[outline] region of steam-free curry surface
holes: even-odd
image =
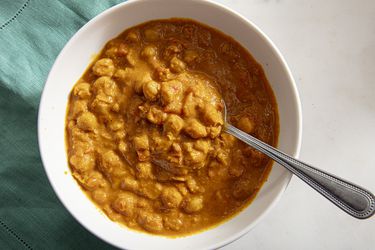
[[[66,125],[67,151],[73,176],[95,203],[113,220],[134,229],[162,235],[177,236],[194,233],[219,223],[234,215],[250,203],[267,177],[271,166],[270,160],[260,153],[223,132],[223,98],[227,105],[229,121],[241,129],[272,145],[276,144],[278,133],[278,118],[276,102],[261,67],[244,48],[231,38],[216,30],[191,20],[179,19],[168,19],[148,22],[124,31],[121,35],[107,43],[101,53],[73,88],[69,102]]]

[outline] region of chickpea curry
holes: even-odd
[[[71,93],[67,112],[66,129],[67,152],[72,174],[90,198],[112,220],[134,229],[160,235],[177,236],[191,234],[218,224],[239,212],[251,202],[267,177],[272,163],[268,158],[223,131],[223,99],[227,105],[229,122],[273,146],[277,144],[278,130],[278,117],[276,101],[262,68],[242,46],[231,38],[212,28],[188,19],[167,19],[148,22],[128,29],[105,45],[101,53],[76,84]]]

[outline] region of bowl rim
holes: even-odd
[[[110,241],[90,228],[78,217],[73,213],[70,210],[62,198],[60,197],[59,192],[47,167],[43,156],[44,150],[41,144],[43,134],[41,125],[42,109],[44,105],[46,87],[56,66],[57,63],[65,52],[70,46],[79,36],[79,34],[85,30],[94,22],[98,19],[107,15],[109,15],[116,10],[125,6],[135,4],[138,2],[147,2],[153,0],[129,0],[125,2],[117,4],[99,13],[74,33],[64,46],[56,58],[48,74],[41,96],[38,111],[37,126],[38,124],[38,142],[39,150],[44,169],[50,184],[59,200],[74,219],[87,230],[98,238],[115,247],[123,248],[125,246],[122,246]],[[241,14],[220,3],[210,0],[189,0],[193,2],[204,2],[220,8],[247,23],[261,38],[264,42],[269,44],[274,53],[277,60],[279,60],[285,71],[288,79],[291,84],[291,88],[294,99],[293,100],[295,108],[296,106],[297,126],[296,143],[294,152],[291,155],[295,157],[299,157],[302,140],[302,110],[300,97],[297,86],[290,69],[284,57],[271,39],[255,24]],[[242,237],[247,233],[272,210],[279,201],[284,193],[290,182],[293,174],[289,172],[289,175],[285,178],[282,189],[278,193],[277,195],[260,215],[250,224],[230,237],[211,245],[209,249],[216,249],[225,246]]]

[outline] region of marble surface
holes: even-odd
[[[217,0],[221,3],[239,12],[260,27],[274,42],[283,54],[291,69],[297,83],[301,98],[303,114],[303,135],[300,159],[361,185],[375,193],[375,12],[375,2],[371,0],[312,0]],[[375,249],[375,217],[362,221],[350,217],[322,197],[294,176],[290,184],[281,200],[266,218],[244,237],[223,248],[224,250],[247,249]]]

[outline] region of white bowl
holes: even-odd
[[[107,41],[115,37],[125,29],[152,19],[161,19],[173,17],[180,17],[191,18],[215,28],[231,36],[245,47],[263,67],[276,96],[279,108],[280,122],[279,148],[292,156],[298,156],[301,140],[301,127],[302,121],[299,97],[294,80],[285,61],[276,47],[264,33],[252,23],[233,11],[219,4],[209,1],[192,0],[188,1],[178,0],[142,0],[140,1],[129,1],[110,8],[94,18],[79,30],[66,45],[57,58],[50,72],[44,88],[39,108],[38,133],[40,152],[48,178],[58,197],[71,214],[87,229],[100,238],[117,247],[129,249],[211,249],[220,247],[233,241],[252,229],[277,202],[286,188],[292,175],[282,167],[275,164],[268,179],[252,204],[235,217],[215,228],[190,236],[174,239],[150,235],[129,230],[109,220],[85,195],[70,174],[65,151],[64,130],[66,109],[69,93],[75,83],[80,77],[90,62],[93,54],[98,53]]]

